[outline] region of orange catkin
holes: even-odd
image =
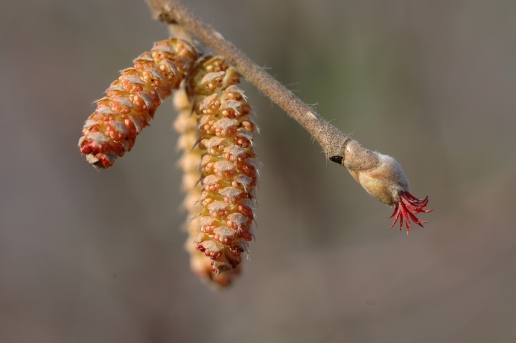
[[[195,49],[188,43],[179,39],[173,38],[164,41],[156,42],[150,52],[145,52],[134,60],[134,67],[122,70],[119,78],[110,85],[106,92],[106,96],[96,101],[97,107],[95,111],[86,121],[82,131],[83,135],[78,142],[81,153],[86,155],[86,160],[98,169],[104,169],[112,166],[116,158],[131,150],[135,142],[136,137],[152,118],[161,102],[171,94],[172,90],[177,89],[190,70],[197,56]]]
[[[248,250],[248,242],[253,238],[252,225],[255,218],[255,194],[258,172],[258,162],[253,145],[254,137],[257,127],[250,117],[251,109],[241,89],[236,86],[241,76],[220,57],[206,56],[198,62],[187,82],[187,92],[193,100],[193,115],[198,121],[198,147],[201,155],[200,170],[200,182],[201,194],[199,199],[200,209],[198,220],[199,231],[193,242],[200,251],[210,258],[213,277],[237,272],[241,259],[241,254]]]

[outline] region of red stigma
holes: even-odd
[[[428,213],[433,211],[433,209],[423,209],[428,203],[428,197],[422,200],[415,197],[408,192],[402,191],[399,194],[399,201],[396,203],[394,211],[389,218],[395,217],[394,221],[391,226],[391,229],[395,225],[399,218],[400,224],[400,230],[402,230],[404,219],[407,230],[407,234],[409,234],[411,226],[410,219],[415,223],[422,227],[424,223],[427,223],[427,221],[419,220],[415,215],[419,213]]]

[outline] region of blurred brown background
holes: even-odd
[[[175,114],[167,100],[150,126],[139,136],[136,147],[109,170],[99,173],[87,164],[77,147],[82,125],[94,108],[92,103],[136,56],[167,36],[166,26],[152,20],[144,0],[106,1],[29,0],[28,2],[0,1],[0,342],[157,342],[273,342],[516,342],[516,1],[354,0],[259,0],[187,0],[186,4],[291,89],[333,123],[370,148],[396,157],[409,177],[414,195],[429,196],[434,213],[420,216],[429,222],[424,229],[415,226],[410,235],[389,229],[391,209],[368,196],[343,168],[326,161],[320,147],[292,120],[249,84],[245,85],[262,131],[256,143],[264,166],[259,191],[258,228],[243,275],[229,291],[214,293],[190,273],[180,228],[185,216],[178,209],[182,199],[172,123]]]

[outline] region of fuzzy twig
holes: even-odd
[[[334,162],[341,164],[344,158],[345,143],[351,139],[332,125],[269,74],[256,64],[224,37],[196,16],[180,3],[174,0],[146,0],[155,19],[173,25],[177,24],[185,28],[196,36],[204,43],[235,66],[239,72],[285,111],[307,130],[318,142],[322,147],[327,157]]]
[[[199,38],[203,43],[225,58],[230,63],[235,66],[240,73],[283,109],[311,134],[323,149],[328,159],[346,167],[350,173],[362,186],[368,193],[380,201],[395,208],[393,215],[395,219],[393,225],[399,220],[401,230],[404,220],[406,225],[408,234],[411,226],[410,219],[422,227],[425,222],[418,219],[415,215],[419,213],[427,213],[432,211],[425,209],[429,198],[418,199],[409,193],[409,182],[400,166],[394,158],[369,150],[337,129],[302,101],[265,71],[253,62],[242,52],[220,34],[192,13],[176,0],[146,0],[155,18],[172,26],[180,26]]]

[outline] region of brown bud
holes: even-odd
[[[371,196],[384,203],[391,206],[396,206],[391,217],[395,217],[391,229],[399,219],[400,221],[400,231],[405,220],[408,234],[411,226],[410,220],[421,226],[427,222],[418,219],[415,214],[422,213],[428,213],[433,210],[424,209],[428,202],[428,197],[424,199],[418,199],[409,193],[409,182],[398,162],[390,156],[381,154],[367,149],[354,140],[349,140],[345,145],[343,157],[333,155],[330,159],[335,162],[339,161],[345,166],[354,178]]]
[[[409,183],[401,167],[395,159],[389,156],[367,150],[371,155],[367,154],[366,156],[374,156],[374,158],[369,159],[368,162],[373,161],[377,163],[373,165],[369,165],[369,168],[361,170],[355,170],[348,168],[350,173],[371,196],[388,205],[392,206],[399,201],[398,193],[401,191],[409,191]],[[365,166],[364,160],[360,160],[355,165]],[[363,156],[363,154],[358,154],[358,156]]]

